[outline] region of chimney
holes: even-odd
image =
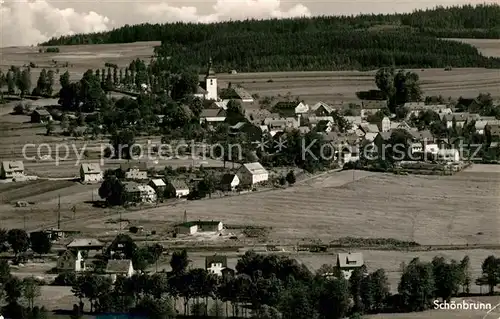
[[[300,127],[300,124],[301,114],[298,114],[297,120],[298,124],[298,127]]]

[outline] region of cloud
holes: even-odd
[[[123,2],[119,4],[122,8],[113,14],[113,10],[106,15],[102,13],[95,12],[100,5],[103,10],[108,3],[93,2],[94,11],[77,10],[72,7],[62,9],[45,0],[30,1],[26,0],[0,0],[0,47],[7,46],[36,44],[45,41],[54,36],[104,31],[127,24],[134,24],[147,22],[154,23],[175,22],[179,21],[207,23],[232,19],[235,20],[249,18],[277,18],[301,16],[311,16],[310,10],[303,5],[298,4],[287,10],[283,9],[280,0],[218,0],[212,8],[214,13],[201,13],[195,6],[177,6],[169,5],[167,1],[161,0],[154,2],[147,1]]]

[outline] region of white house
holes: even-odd
[[[156,192],[153,187],[149,185],[145,185],[139,184],[137,187],[140,193],[140,195],[142,202],[151,203],[153,203],[157,201],[157,196]]]
[[[460,154],[458,150],[456,149],[440,149],[437,153],[437,159],[438,161],[449,162],[459,162],[460,160]]]
[[[76,250],[68,249],[61,254],[57,260],[57,270],[62,272],[65,271],[72,271],[76,272],[85,271],[86,267],[85,262],[80,251]]]
[[[379,123],[377,123],[378,128],[380,132],[386,132],[390,131],[391,127],[391,123],[390,119],[386,116],[384,116]]]
[[[306,104],[301,102],[295,107],[294,112],[295,110],[295,114],[304,114],[308,112],[309,110],[309,106]]]
[[[1,163],[0,172],[0,178],[5,179],[21,179],[25,177],[24,169],[24,165],[22,161],[4,161]]]
[[[134,270],[133,265],[131,260],[127,259],[122,259],[124,260],[108,260],[107,265],[105,271],[111,278],[113,282],[115,282],[117,277],[119,276],[123,276],[129,278],[133,275],[135,271]]]
[[[337,265],[338,269],[347,281],[351,276],[354,270],[363,266],[364,262],[362,253],[339,253],[337,257]]]
[[[182,223],[175,225],[175,229],[176,233],[181,234],[186,234],[191,235],[200,232],[219,232],[223,230],[223,223],[220,221],[202,221],[190,221]]]
[[[94,183],[98,183],[102,182],[103,178],[103,173],[98,163],[83,163],[80,167],[80,179],[82,183],[86,183],[89,184]]]
[[[366,118],[371,114],[375,114],[375,113],[384,109],[387,108],[387,100],[363,100],[361,104],[361,118],[365,119]]]
[[[237,172],[239,178],[242,185],[247,185],[252,186],[259,183],[264,182],[268,180],[269,174],[267,170],[258,162],[250,163],[243,164]]]
[[[167,190],[173,195],[178,198],[187,196],[190,192],[189,188],[185,181],[179,180],[170,180],[167,185]]]
[[[215,256],[207,256],[205,262],[205,266],[208,273],[214,274],[218,276],[222,276],[222,273],[223,269],[227,268],[227,257],[225,256],[213,255]]]
[[[237,186],[240,184],[240,180],[237,174],[224,174],[221,180],[221,186],[222,190],[227,191],[232,191],[236,190]]]

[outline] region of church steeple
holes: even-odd
[[[215,77],[215,72],[212,67],[212,57],[210,56],[208,65],[206,77],[208,78],[209,77]]]

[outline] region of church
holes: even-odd
[[[217,80],[215,72],[212,67],[212,60],[210,57],[209,63],[205,77],[204,81],[200,81],[198,86],[197,91],[194,95],[196,97],[207,100],[212,100],[217,101],[219,100],[218,95]]]

